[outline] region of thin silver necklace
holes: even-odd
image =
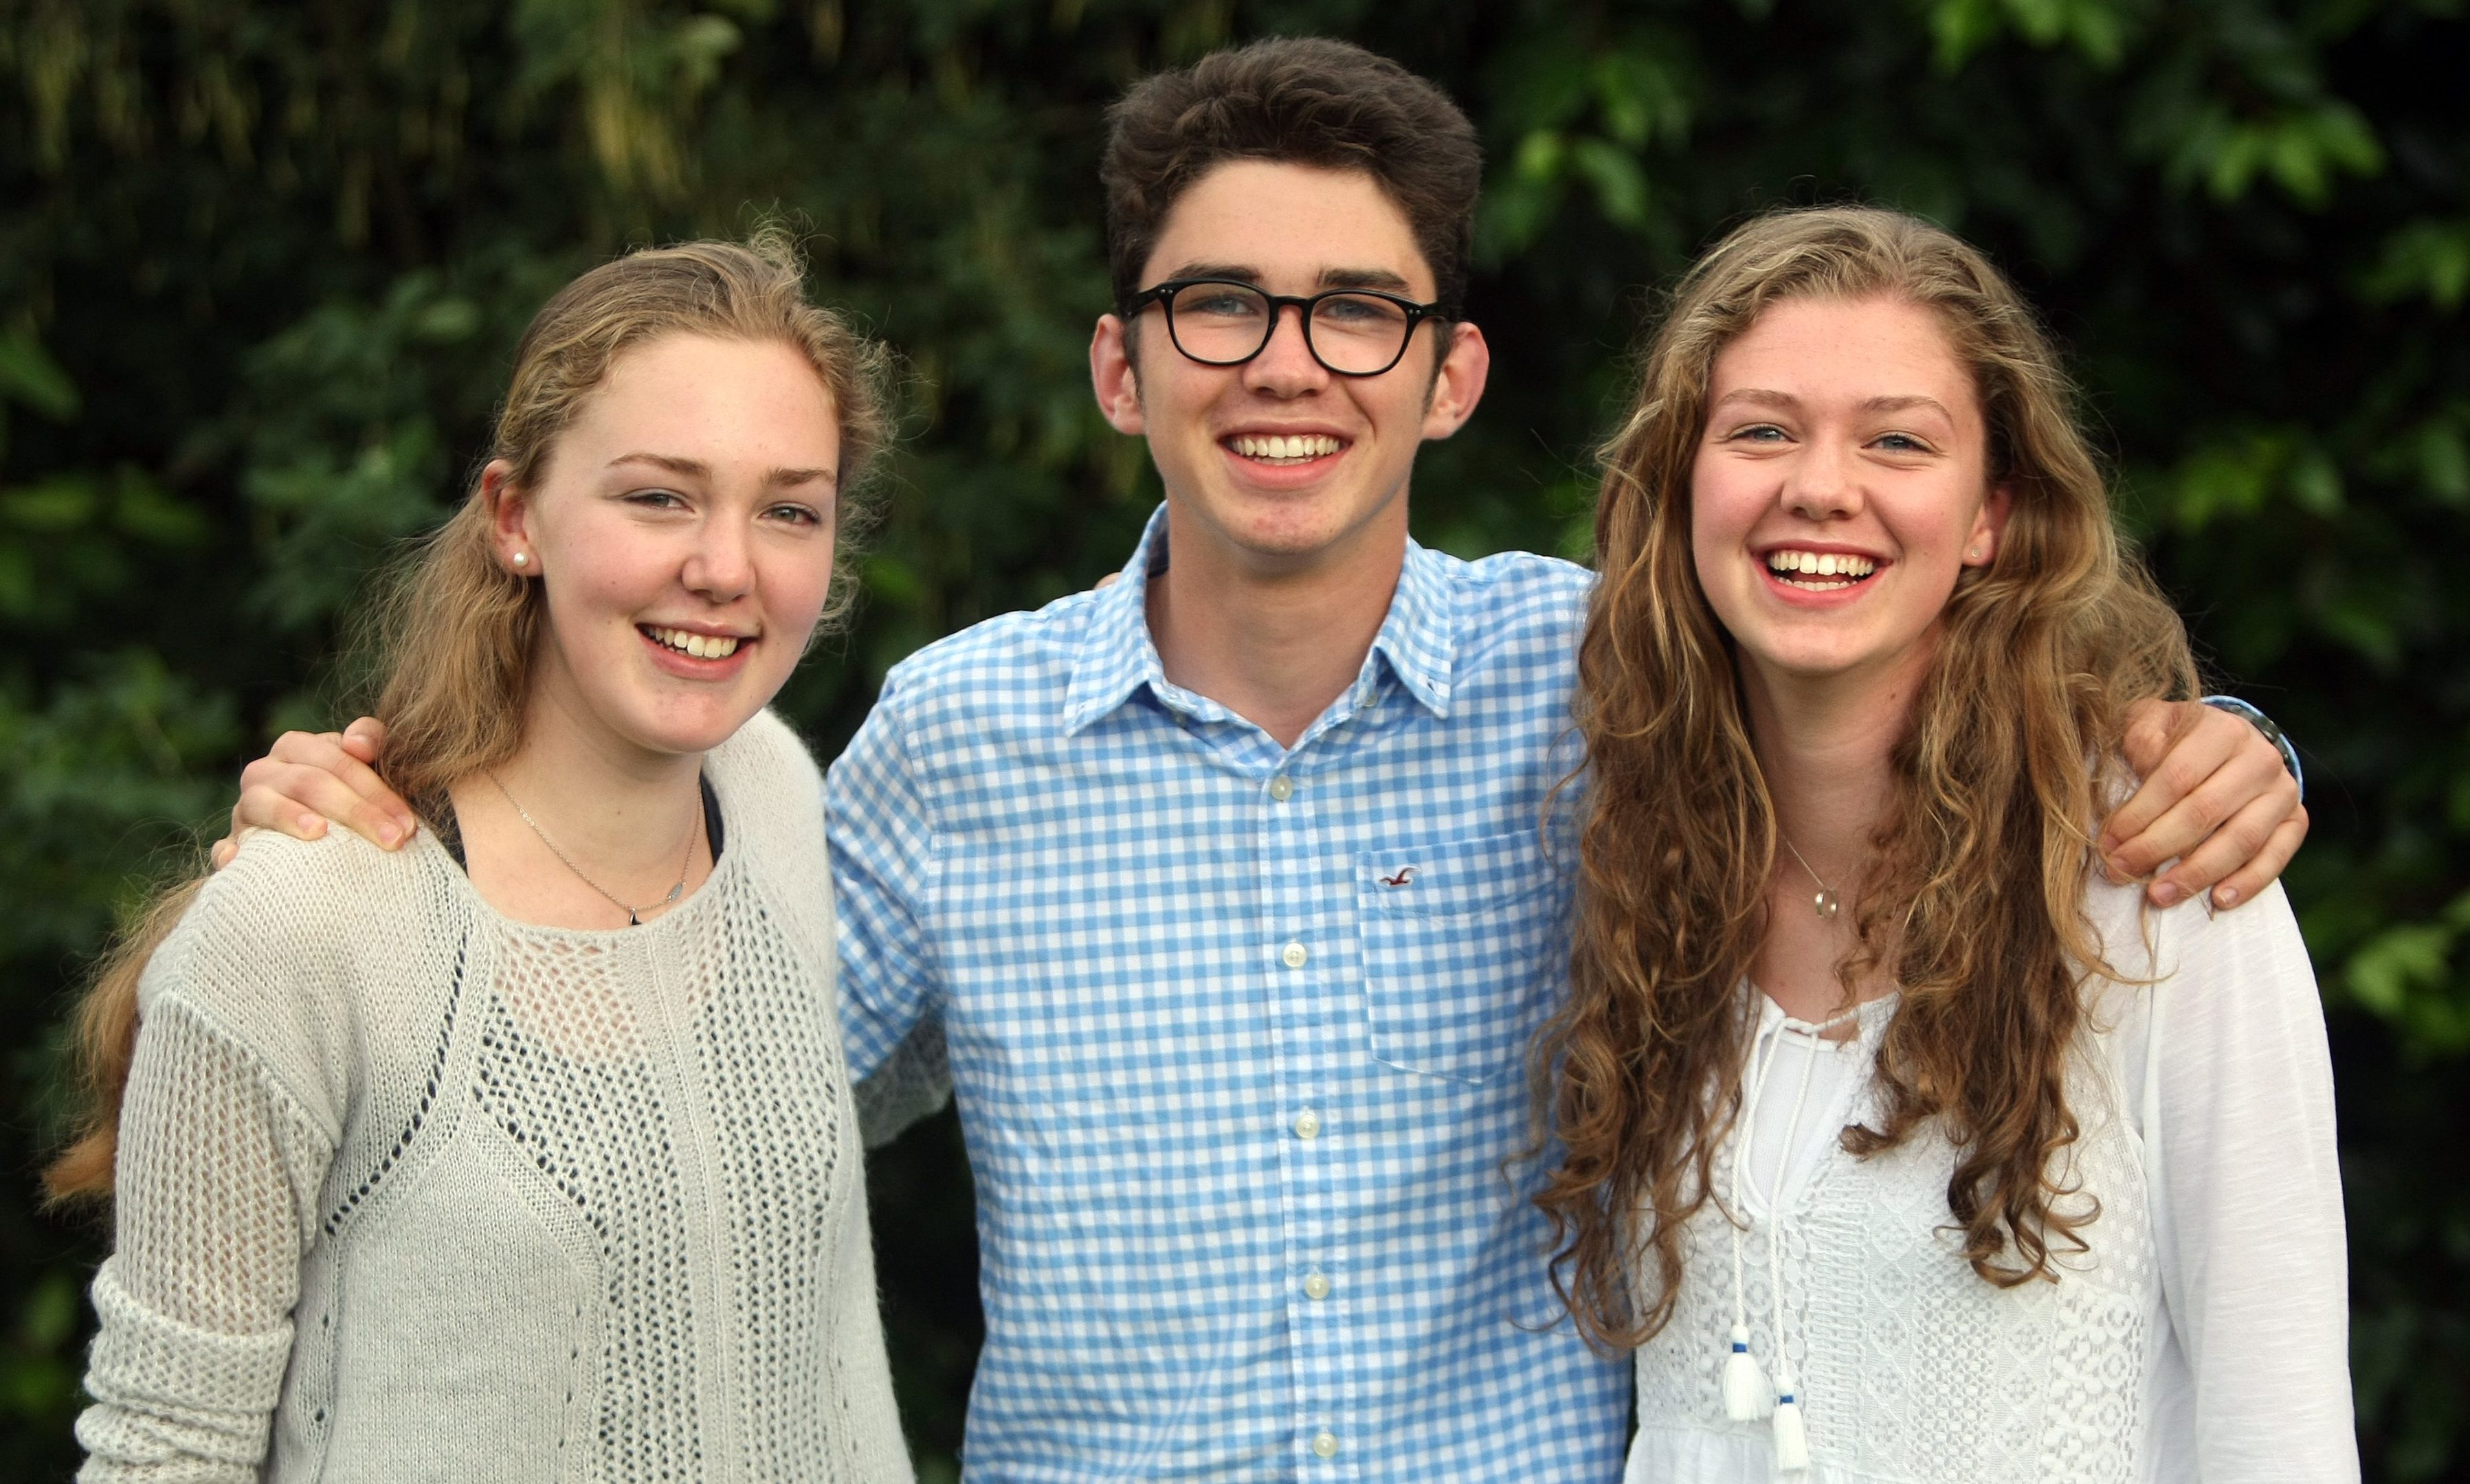
[[[493,771],[486,771],[489,779],[526,825],[530,827],[554,856],[587,886],[627,913],[630,926],[641,925],[641,912],[670,907],[681,897],[691,865],[695,846],[702,832],[702,810],[698,807],[691,822],[679,879],[657,903],[639,908],[624,901],[603,888],[576,865],[520,803]]]
[[[1819,888],[1812,900],[1813,910],[1820,918],[1833,918],[1837,914],[1841,905],[1838,893],[1822,879],[1789,839],[1778,833],[1787,849]]]

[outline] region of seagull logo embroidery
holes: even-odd
[[[1415,866],[1408,866],[1401,869],[1395,875],[1380,877],[1382,884],[1392,889],[1405,887],[1410,883],[1416,870]]]

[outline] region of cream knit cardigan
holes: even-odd
[[[146,971],[138,1051],[123,1110],[115,1244],[92,1289],[101,1319],[78,1436],[91,1453],[81,1479],[691,1480],[907,1481],[877,1310],[858,1134],[836,1021],[834,944],[818,771],[786,726],[765,713],[709,756],[725,829],[716,870],[692,898],[642,927],[594,933],[520,925],[494,913],[433,837],[386,855],[339,830],[309,845],[260,832],[212,882]]]

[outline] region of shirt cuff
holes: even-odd
[[[2277,750],[2285,766],[2298,786],[2302,802],[2305,795],[2305,778],[2302,765],[2294,744],[2277,725],[2258,707],[2241,699],[2225,695],[2210,695],[2201,698],[2202,704],[2241,716],[2254,726]]]

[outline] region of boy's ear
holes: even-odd
[[[1131,330],[1119,315],[1103,314],[1096,325],[1089,353],[1093,393],[1104,417],[1116,431],[1130,436],[1141,436],[1147,431],[1132,356]]]
[[[1472,416],[1487,385],[1490,361],[1489,346],[1479,327],[1466,321],[1446,326],[1447,345],[1439,360],[1427,400],[1422,436],[1429,440],[1450,437]]]

